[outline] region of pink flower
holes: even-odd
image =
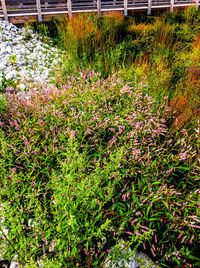
[[[143,216],[141,212],[138,212],[134,214],[138,215],[136,216]]]
[[[155,235],[155,243],[157,243],[157,235]]]
[[[155,254],[152,248],[151,249],[152,254],[155,258]]]
[[[133,233],[128,231],[129,232],[125,232],[128,234],[132,236],[133,235],[135,235]]]
[[[46,254],[45,249],[44,243],[42,246],[43,254],[45,255]]]

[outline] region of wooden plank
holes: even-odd
[[[27,4],[36,4],[36,0],[6,0],[7,5],[17,4],[19,5],[20,3]],[[46,2],[51,3],[66,3],[66,0],[56,0],[58,1],[54,0],[42,0],[40,1],[42,5],[43,4]]]
[[[10,5],[15,4],[20,4],[21,3],[26,4],[29,3],[27,4],[31,3],[32,4],[37,2],[33,0],[6,0],[7,5],[12,4]]]
[[[68,14],[69,18],[73,17],[72,16],[72,4],[71,0],[67,0]]]
[[[128,1],[126,0],[124,0],[124,15],[127,16],[128,12],[127,13]]]
[[[170,0],[170,12],[172,13],[173,12],[174,4],[174,0]]]
[[[41,5],[40,0],[36,0],[36,3],[38,15],[38,21],[41,22],[42,22],[42,16],[41,9]]]
[[[51,4],[45,3],[47,4],[41,4],[41,7],[46,8],[44,9],[55,7],[67,7],[67,3],[55,3]]]
[[[191,3],[189,4],[174,4],[174,7],[179,7],[181,8],[186,7],[190,7],[195,5],[191,5]]]
[[[87,2],[92,4],[94,1],[96,5],[96,1],[83,0],[79,0],[77,1],[73,0],[73,4],[76,3],[76,4],[80,3],[84,3]]]
[[[99,18],[101,15],[101,0],[97,0],[97,12]]]
[[[114,8],[119,5],[123,5],[124,7],[124,2],[126,1],[123,0],[124,1],[119,1],[114,3],[114,5],[113,5],[113,1],[101,1],[101,6],[106,5],[104,6],[109,5],[113,6],[113,9]],[[127,4],[128,6],[128,1],[127,2],[126,0]]]
[[[8,17],[18,15],[24,16],[24,14],[34,14],[32,13],[36,14],[34,13],[38,14],[36,9],[32,9],[34,10],[12,10],[8,11]]]
[[[116,9],[111,8],[107,7],[109,8],[103,8],[102,7],[101,12],[105,12],[112,11],[110,12],[117,11],[124,11],[124,10],[123,6],[122,8],[114,8]]]
[[[72,10],[74,10],[75,6],[77,8],[81,7],[79,8],[84,7],[88,7],[95,8],[95,6],[93,4],[89,3],[80,3],[82,4],[73,3],[72,6]]]
[[[43,4],[46,3],[50,4],[51,3],[65,3],[68,1],[64,0],[41,0],[42,5]]]
[[[124,9],[124,4],[125,0],[120,4],[118,4],[114,6],[113,5],[112,1],[111,3],[106,3],[106,4],[101,2],[101,7],[105,7],[110,6],[113,8],[114,11],[116,7],[123,7]]]
[[[7,5],[7,10],[11,10],[22,9],[30,9],[34,8],[35,10],[36,6],[37,5],[30,5],[26,6],[28,5],[24,6],[24,4],[21,8],[19,5],[14,6],[16,5],[9,6],[11,5]]]
[[[7,22],[8,20],[7,10],[5,0],[1,0],[1,3],[4,17],[4,18]]]
[[[60,13],[67,14],[68,13],[68,9],[66,8],[62,9],[58,9],[54,8],[55,9],[44,9],[42,10],[42,14],[50,13],[54,12],[55,15],[57,11],[57,13],[58,13],[62,12]]]
[[[9,21],[14,24],[23,24],[29,22],[36,22],[37,20],[37,14],[36,16],[32,16],[24,17],[26,16],[20,17],[13,17],[9,18]]]

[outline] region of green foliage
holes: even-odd
[[[3,69],[2,71],[2,77],[0,81],[0,93],[5,93],[6,89],[11,88],[8,90],[12,90],[16,88],[18,83],[16,80],[7,80],[5,75],[5,71]],[[11,60],[14,65],[15,62],[15,57],[14,60],[11,56]]]
[[[123,74],[117,72],[105,80],[93,72],[84,71],[73,76],[68,76],[66,85],[60,85],[60,89],[52,88],[30,92],[29,101],[11,93],[7,95],[7,101],[1,114],[2,121],[1,126],[7,137],[2,136],[1,155],[2,160],[1,175],[2,188],[0,198],[4,206],[5,216],[5,226],[9,229],[8,238],[10,242],[5,248],[5,255],[9,260],[16,252],[21,262],[35,261],[39,258],[54,263],[56,257],[62,265],[74,266],[77,262],[84,267],[88,266],[99,267],[103,262],[109,250],[115,245],[119,245],[122,238],[134,250],[143,247],[152,258],[157,257],[155,247],[158,251],[160,262],[175,262],[174,252],[184,252],[179,237],[183,231],[186,237],[184,245],[190,245],[191,238],[196,243],[198,230],[191,217],[198,214],[199,205],[192,206],[197,203],[198,190],[193,182],[199,178],[199,171],[197,167],[199,150],[198,144],[199,140],[196,134],[199,130],[198,125],[194,125],[196,133],[181,130],[175,132],[166,126],[172,116],[165,100],[160,104],[147,94],[148,88],[145,80],[143,83],[131,82],[132,86],[122,81]],[[197,247],[193,243],[193,247],[188,254],[196,257]],[[106,237],[106,244],[100,248],[99,242]],[[16,245],[13,249],[13,239]]]
[[[2,76],[0,88],[0,92],[4,92],[7,86],[7,82],[5,76],[5,72],[6,71],[2,70]]]
[[[2,42],[4,42],[4,38],[2,29],[0,27],[0,33]]]
[[[37,267],[40,260],[45,267],[102,267],[105,259],[114,263],[121,257],[128,259],[136,250],[144,252],[154,261],[165,267],[199,267],[199,255],[198,242],[200,238],[199,228],[200,190],[199,115],[200,101],[199,97],[200,79],[199,13],[194,8],[182,13],[165,14],[161,19],[147,16],[124,19],[119,15],[102,18],[92,15],[73,16],[72,20],[62,19],[45,24],[37,24],[32,26],[44,35],[44,40],[50,42],[49,37],[53,37],[54,43],[64,50],[66,56],[61,67],[55,70],[55,85],[29,91],[25,99],[8,88],[6,98],[0,98],[0,183],[1,187],[0,200],[2,207],[0,214],[4,219],[0,232],[5,228],[9,230],[7,240],[4,234],[0,242],[1,253],[9,260],[17,253],[21,265],[28,267]],[[7,86],[4,74],[2,82],[3,91]]]
[[[16,55],[10,55],[10,59],[11,65],[14,65],[16,63],[17,59]]]
[[[56,19],[52,19],[52,20],[48,22],[40,23],[36,22],[30,23],[27,24],[26,27],[32,29],[33,31],[38,33],[42,38],[43,42],[50,43],[53,41],[53,44],[56,45],[60,44],[58,36],[57,21]],[[24,40],[29,39],[29,34],[27,30],[25,33]]]
[[[5,110],[6,103],[6,99],[2,96],[0,96],[0,114],[2,114]]]

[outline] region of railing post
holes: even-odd
[[[170,5],[170,12],[172,13],[173,12],[174,4],[174,0],[171,0]]]
[[[152,0],[148,0],[148,7],[147,14],[150,15],[151,15],[151,12]]]
[[[101,15],[101,0],[97,0],[97,12],[99,18]]]
[[[196,8],[198,11],[199,5],[199,0],[196,0]]]
[[[67,0],[68,14],[69,18],[73,17],[72,16],[72,4],[71,0]]]
[[[4,18],[7,22],[8,20],[7,10],[5,0],[1,0],[1,3],[4,17]]]
[[[41,9],[41,5],[40,0],[36,0],[37,11],[38,15],[38,21],[41,22],[42,22],[42,16]]]
[[[127,16],[127,10],[128,4],[128,0],[124,0],[124,15]]]

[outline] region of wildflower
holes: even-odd
[[[132,236],[133,235],[135,235],[133,233],[128,231],[129,232],[125,232],[128,234]]]
[[[181,244],[184,243],[184,242],[187,237],[188,236],[186,236],[182,239]]]
[[[152,255],[155,257],[156,256],[154,252],[153,248],[151,248]]]
[[[146,230],[149,230],[149,228],[145,226],[140,225],[140,227]]]
[[[155,235],[155,243],[157,243],[157,235]]]
[[[143,216],[141,212],[138,212],[134,214],[138,215],[136,216]]]

